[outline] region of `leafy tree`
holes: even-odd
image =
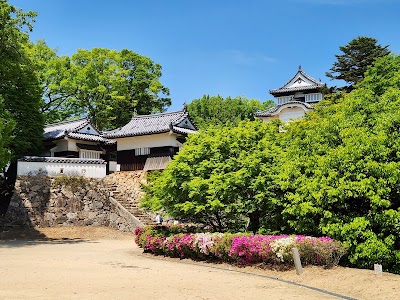
[[[4,173],[4,169],[6,165],[10,162],[10,154],[9,145],[12,139],[12,132],[14,128],[15,123],[10,114],[4,109],[3,100],[0,96],[0,173]]]
[[[159,79],[162,74],[160,65],[155,63],[149,58],[128,50],[117,51],[103,48],[95,48],[89,51],[80,49],[71,57],[65,56],[58,56],[56,49],[51,49],[42,41],[40,41],[30,49],[31,56],[35,58],[37,69],[44,89],[42,108],[49,122],[59,121],[64,119],[88,114],[92,120],[99,129],[112,128],[125,125],[131,118],[135,111],[140,114],[163,111],[171,102],[169,98],[163,97],[169,95],[169,90],[160,83]]]
[[[43,119],[39,109],[40,105],[41,92],[39,82],[37,77],[31,60],[27,53],[26,48],[29,44],[29,39],[28,32],[32,30],[32,23],[36,14],[32,12],[23,12],[4,1],[0,1],[0,96],[3,100],[4,109],[8,111],[15,122],[15,126],[13,132],[14,139],[10,142],[8,146],[11,156],[11,163],[6,174],[6,180],[1,183],[1,188],[0,214],[2,207],[7,206],[11,196],[16,176],[16,159],[23,155],[40,153],[42,147],[43,125]]]
[[[68,98],[74,95],[66,92],[67,89],[70,88],[69,83],[64,79],[68,76],[73,76],[70,74],[71,60],[69,56],[57,56],[57,49],[53,49],[49,47],[44,40],[40,40],[35,44],[31,43],[27,49],[29,55],[34,63],[34,66],[41,85],[42,93],[41,105],[40,109],[44,116],[47,123],[52,123],[62,121],[74,115],[75,108],[70,106],[67,102]]]
[[[342,93],[321,102],[314,112],[308,114],[304,120],[289,125],[283,143],[286,150],[282,158],[281,187],[286,193],[283,216],[290,226],[292,231],[318,235],[327,234],[348,244],[350,252],[348,259],[350,263],[360,267],[370,268],[374,262],[382,263],[385,269],[400,273],[400,199],[400,116],[398,109],[400,102],[400,56],[385,56],[377,60],[374,66],[368,69],[362,82],[349,94]]]
[[[224,98],[220,96],[213,96],[205,95],[199,99],[195,99],[187,105],[187,108],[191,117],[199,128],[203,128],[212,125],[222,125],[227,123],[238,124],[240,121],[245,119],[254,120],[254,113],[259,110],[264,110],[276,105],[271,99],[261,104],[258,100],[252,100],[242,97],[231,98],[231,97]]]
[[[0,94],[4,101],[4,108],[8,110],[16,122],[16,126],[14,132],[15,138],[11,145],[13,157],[17,158],[28,153],[33,154],[40,152],[42,145],[43,121],[39,110],[41,90],[30,59],[26,51],[26,47],[29,43],[29,39],[28,32],[33,29],[31,24],[34,20],[36,13],[31,12],[25,13],[3,1],[0,4],[0,73]]]
[[[339,47],[343,54],[335,55],[337,60],[333,65],[329,72],[326,72],[326,76],[333,79],[343,80],[348,84],[344,89],[348,91],[351,91],[356,83],[360,82],[364,77],[367,68],[373,64],[377,58],[385,56],[389,54],[388,46],[382,46],[378,44],[376,39],[368,37],[360,36],[350,41],[347,45]]]
[[[279,192],[277,186],[274,182],[274,177],[278,169],[276,163],[281,149],[275,144],[278,137],[278,123],[264,123],[260,121],[242,121],[235,127],[212,127],[190,136],[184,147],[174,158],[160,176],[146,188],[147,194],[142,203],[144,207],[154,210],[165,209],[166,213],[181,220],[202,223],[212,226],[216,231],[235,230],[244,229],[244,225],[249,221],[249,229],[255,232],[260,228],[262,222],[267,219],[270,227],[266,230],[273,231],[280,227],[280,214],[276,213],[278,202]]]

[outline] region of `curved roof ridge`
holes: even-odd
[[[137,115],[132,117],[132,119],[135,118],[141,118],[152,117],[156,117],[160,115],[168,115],[172,114],[185,113],[185,111],[183,110],[178,110],[180,111],[166,112],[162,112],[150,114],[144,115]]]
[[[318,80],[306,73],[302,70],[301,69],[297,72],[301,72],[302,75],[309,79],[309,80],[314,82],[318,84],[322,84],[323,85],[324,83],[322,81]]]
[[[89,122],[88,118],[86,117],[82,118],[73,120],[67,120],[54,123],[45,124],[45,127],[49,127],[56,126],[60,125],[67,124],[80,121],[84,121],[85,120]]]
[[[287,82],[284,85],[280,87],[275,89],[271,89],[269,92],[272,94],[281,91],[290,91],[291,89],[296,90],[315,88],[316,88],[324,86],[325,84],[319,80],[316,79],[305,72],[300,68],[299,68],[295,75]],[[307,84],[309,85],[291,87],[287,85],[293,82],[296,77],[298,77],[302,76],[311,82],[313,84]]]
[[[299,104],[304,106],[308,109],[310,109],[314,106],[310,104],[305,102],[297,101],[290,101],[282,104],[279,104],[267,110],[254,113],[254,116],[263,117],[269,116],[279,110],[282,106],[290,104]]]
[[[117,129],[111,131],[103,132],[103,136],[111,138],[134,136],[153,134],[169,132],[171,129],[171,127],[177,126],[186,118],[190,118],[188,113],[185,109],[182,110],[171,112],[153,114],[147,115],[135,116],[125,125]]]

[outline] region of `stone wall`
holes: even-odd
[[[110,202],[109,190],[107,185],[103,180],[78,177],[72,177],[20,176],[17,180],[13,197],[8,210],[2,221],[3,225],[8,226],[44,227],[63,226],[108,226],[126,231],[132,230],[135,225],[122,214],[114,202]]]
[[[126,171],[122,172],[116,172],[106,176],[104,180],[107,183],[115,186],[117,191],[123,193],[126,199],[131,199],[132,202],[137,202],[137,200],[143,197],[144,193],[141,188],[141,184],[146,182],[146,172],[142,171]]]

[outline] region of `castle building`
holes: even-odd
[[[188,134],[194,133],[198,130],[185,108],[184,110],[178,111],[147,115],[134,116],[129,123],[122,127],[115,130],[102,133],[104,137],[116,141],[117,145],[117,162],[120,167],[120,171],[147,170],[145,171],[164,169],[166,165],[182,146]]]
[[[327,86],[320,81],[312,77],[303,71],[300,66],[297,72],[286,84],[279,88],[270,90],[270,94],[274,96],[277,103],[276,106],[265,111],[256,112],[254,116],[266,122],[276,119],[282,120],[280,121],[285,122],[303,117],[306,113],[312,109],[312,106],[322,100],[323,96],[322,90]]]
[[[40,156],[26,156],[19,159],[17,175],[37,176],[38,175],[57,176],[61,175],[90,177],[95,178],[102,178],[111,172],[120,171],[132,171],[143,170],[147,171],[164,169],[173,156],[179,151],[189,134],[196,133],[198,129],[190,117],[185,107],[182,111],[160,113],[156,114],[135,116],[124,126],[114,130],[99,132],[87,118],[46,125],[44,129],[44,147],[46,151]]]

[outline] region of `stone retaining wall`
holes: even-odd
[[[17,180],[14,193],[8,210],[5,216],[0,222],[4,226],[48,227],[61,226],[108,226],[125,231],[131,231],[135,225],[121,213],[115,203],[110,202],[109,190],[104,180],[75,177],[19,176]]]

